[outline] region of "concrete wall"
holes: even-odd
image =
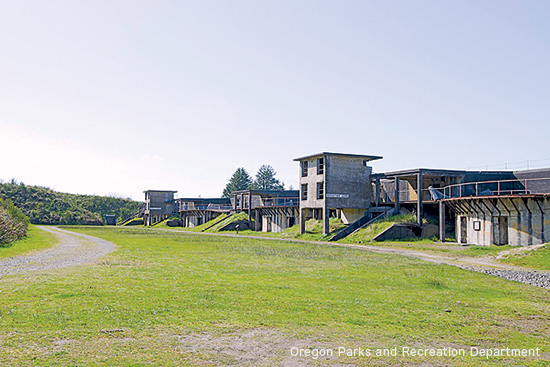
[[[261,230],[264,232],[280,232],[288,228],[289,228],[289,221],[292,217],[294,219],[294,224],[298,223],[296,217],[281,213],[271,213],[267,215],[262,215],[261,218],[262,223]]]
[[[458,213],[456,223],[457,242],[479,245],[506,244],[501,242],[503,235],[507,240],[507,244],[524,246],[545,243],[550,241],[550,205],[548,196],[536,198],[529,197],[517,198],[508,197],[485,199],[461,199],[468,202],[475,208],[465,213]],[[506,224],[506,228],[501,227]]]
[[[300,165],[300,192],[302,184],[308,184],[308,195],[307,200],[300,200],[301,207],[314,208],[322,208],[326,205],[330,208],[361,208],[368,209],[372,201],[372,186],[370,181],[371,167],[366,166],[362,158],[342,157],[328,155],[324,157],[324,174],[317,174],[317,162],[319,157],[315,157],[307,159],[308,165],[308,175],[302,178],[302,170]],[[317,199],[317,183],[324,182],[324,199]]]
[[[325,159],[325,195],[328,208],[361,208],[366,210],[371,206],[372,200],[372,187],[370,177],[373,168],[365,165],[364,160],[360,158],[343,157],[335,156],[327,156]],[[348,197],[330,197],[333,195],[343,195]]]
[[[518,171],[514,172],[515,177],[520,180],[528,180],[523,186],[527,185],[527,190],[532,193],[550,193],[550,169],[541,169],[537,170],[530,170]]]
[[[174,192],[168,191],[145,191],[144,225],[151,225],[157,222],[165,219],[169,217],[174,211]]]

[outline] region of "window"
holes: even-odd
[[[300,162],[302,163],[302,177],[307,177],[308,175],[308,161],[304,161]]]
[[[317,159],[317,174],[319,175],[324,173],[324,157],[322,157]]]
[[[308,188],[308,184],[302,184],[301,187],[301,200],[307,200]]]
[[[324,199],[324,182],[318,182],[317,185],[317,199]]]

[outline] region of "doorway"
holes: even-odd
[[[461,217],[460,220],[460,243],[466,244],[467,242],[467,217]]]
[[[498,245],[508,245],[508,217],[502,216],[497,217],[493,217],[493,244]]]

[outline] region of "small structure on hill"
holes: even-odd
[[[117,224],[117,222],[116,215],[105,215],[105,224],[108,225],[116,226]]]

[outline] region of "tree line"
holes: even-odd
[[[222,197],[231,197],[233,192],[244,190],[265,190],[284,191],[284,182],[279,181],[276,177],[276,172],[272,166],[264,164],[258,170],[254,179],[249,175],[245,168],[238,168],[231,177],[223,190]]]

